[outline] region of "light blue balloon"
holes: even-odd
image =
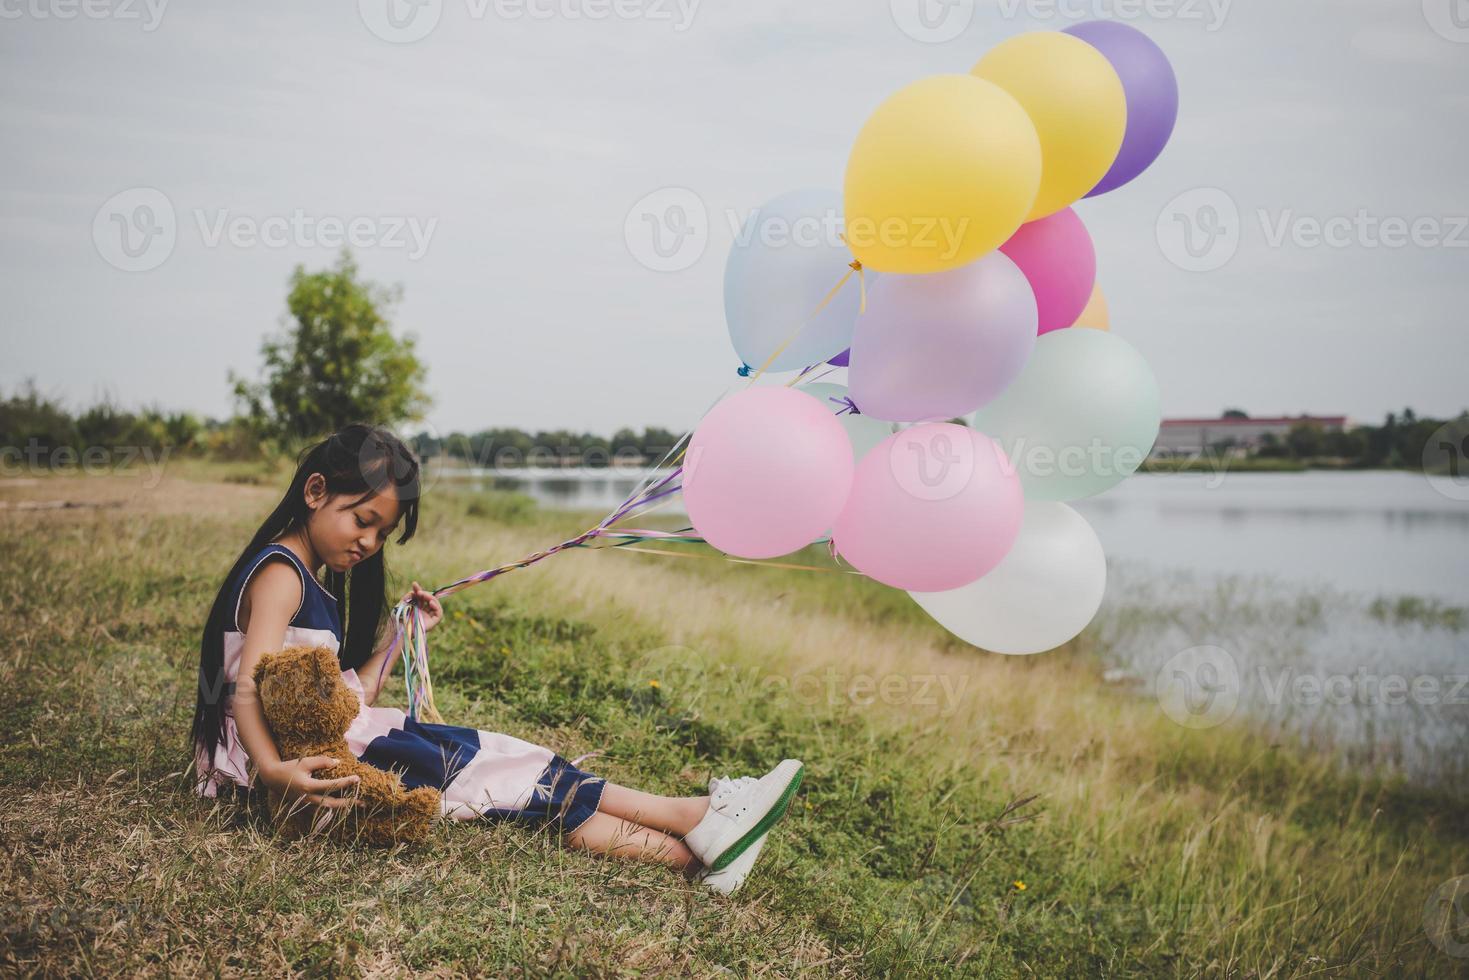
[[[979,409],[974,418],[974,428],[997,439],[1017,469],[1026,500],[1073,501],[1104,492],[1134,472],[1150,452],[1160,430],[1161,402],[1157,382],[1146,361],[1133,346],[1109,331],[1070,327],[1041,335],[1018,378],[995,399]]]
[[[811,316],[835,284],[848,272],[853,257],[840,235],[843,230],[841,195],[831,190],[811,189],[786,192],[761,207],[744,222],[727,260],[724,283],[725,312],[732,344],[743,363],[756,371],[799,326],[799,332],[765,370],[774,372],[795,370],[826,361],[849,347],[860,305],[860,287],[856,274],[818,314]]]

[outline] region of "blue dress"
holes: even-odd
[[[430,785],[442,793],[442,816],[457,820],[509,820],[537,826],[548,824],[569,835],[597,810],[606,781],[581,769],[555,751],[509,735],[459,726],[417,722],[400,709],[366,705],[363,684],[353,668],[342,670],[343,681],[358,694],[360,709],[345,737],[356,758],[374,767],[399,773],[407,789]],[[231,585],[230,604],[235,613],[224,635],[226,737],[209,761],[196,747],[196,764],[202,777],[195,790],[202,796],[215,796],[222,785],[251,786],[255,773],[240,742],[232,709],[232,695],[244,642],[237,616],[246,585],[257,569],[271,559],[288,561],[302,577],[303,598],[287,629],[283,646],[326,646],[340,657],[343,635],[337,600],[309,571],[297,555],[284,545],[273,543],[260,550]]]

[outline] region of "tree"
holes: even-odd
[[[1291,455],[1298,459],[1310,459],[1320,455],[1322,447],[1322,431],[1317,425],[1310,423],[1296,423],[1290,427],[1286,439]]]
[[[414,337],[395,338],[386,312],[401,297],[401,287],[387,288],[359,280],[357,264],[344,249],[334,269],[310,274],[299,264],[293,272],[287,306],[293,322],[281,336],[266,339],[262,345],[265,380],[254,385],[230,372],[235,396],[245,407],[245,414],[259,434],[284,444],[319,437],[355,420],[390,425],[421,418],[432,402],[422,386],[427,371],[414,352]]]
[[[1332,430],[1325,433],[1323,439],[1323,454],[1351,461],[1358,461],[1367,453],[1367,436],[1363,429],[1359,427],[1349,430]]]
[[[48,457],[59,447],[76,445],[79,440],[74,422],[58,399],[42,394],[33,378],[28,378],[22,388],[7,398],[0,398],[0,448],[25,450],[32,446],[39,453]]]
[[[1247,419],[1250,417],[1243,410],[1235,408],[1225,409],[1222,414],[1222,418],[1231,419]]]
[[[1369,427],[1367,437],[1367,451],[1364,462],[1369,466],[1395,465],[1391,461],[1394,454],[1393,445],[1396,438],[1397,419],[1395,415],[1389,412],[1382,427]]]
[[[1261,435],[1258,444],[1256,455],[1263,458],[1283,458],[1288,455],[1285,447],[1275,433],[1267,431]]]
[[[680,438],[680,435],[660,427],[649,427],[644,429],[643,442],[643,450],[651,462],[660,459],[670,451]]]
[[[1418,458],[1426,471],[1446,475],[1458,480],[1469,478],[1469,409],[1447,421],[1427,439]]]
[[[1445,423],[1439,420],[1430,418],[1421,418],[1411,415],[1409,410],[1403,417],[1408,424],[1399,428],[1397,450],[1408,469],[1419,469],[1423,467],[1430,441]]]

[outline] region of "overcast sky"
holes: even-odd
[[[261,338],[280,329],[291,268],[329,266],[340,226],[358,220],[356,254],[367,277],[405,288],[393,322],[418,337],[435,406],[428,421],[441,432],[499,425],[611,432],[622,425],[686,429],[734,381],[738,363],[723,323],[722,272],[736,219],[786,189],[840,186],[848,149],[865,116],[889,93],[927,74],[964,71],[1004,37],[1103,16],[1138,25],[1165,48],[1181,77],[1181,121],[1163,158],[1130,186],[1077,207],[1093,233],[1116,332],[1143,352],[1160,381],[1165,415],[1319,412],[1375,422],[1391,409],[1446,416],[1469,406],[1464,367],[1469,363],[1469,193],[1469,11],[1460,0],[924,0],[838,0],[368,0],[310,4],[75,0],[0,0],[0,144],[4,198],[0,269],[4,394],[28,376],[75,408],[108,393],[130,408],[149,403],[222,417],[231,410],[226,371],[258,374]],[[650,258],[646,212],[692,232],[672,259]]]

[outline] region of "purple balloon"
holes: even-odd
[[[1142,32],[1128,25],[1113,21],[1091,21],[1068,28],[1064,31],[1089,43],[1106,57],[1122,81],[1126,100],[1127,119],[1123,143],[1114,164],[1100,182],[1085,196],[1089,198],[1111,191],[1131,181],[1155,161],[1169,140],[1177,119],[1179,96],[1176,76],[1164,51]]]
[[[1036,299],[1024,272],[1003,253],[995,251],[956,269],[930,274],[887,274],[869,289],[867,312],[858,317],[851,348],[848,395],[862,413],[879,420],[905,422],[946,420],[968,414],[997,397],[1021,372],[1037,343],[1038,315]]]
[[[831,358],[826,362],[834,366],[844,367],[849,365],[850,346]]]

